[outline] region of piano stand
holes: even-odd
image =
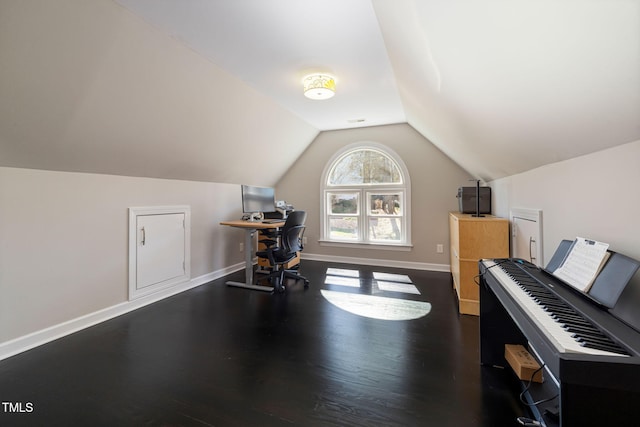
[[[505,352],[505,344],[519,344],[528,349],[528,340],[490,289],[485,286],[480,286],[480,334],[481,338],[480,361],[482,365],[502,368],[510,370],[511,369],[504,356]],[[559,425],[556,416],[555,420],[542,415],[546,412],[558,413],[558,398],[536,406],[531,404],[535,402],[548,399],[558,393],[557,385],[549,377],[548,372],[543,372],[544,383],[531,383],[523,396],[532,417],[550,427]],[[521,392],[527,388],[528,381],[521,382]]]
[[[590,427],[639,425],[640,381],[640,358],[636,352],[640,347],[640,336],[633,337],[631,346],[632,356],[619,356],[584,354],[569,352],[559,352],[535,321],[527,317],[513,297],[506,291],[492,272],[481,265],[480,292],[480,361],[482,365],[511,369],[504,356],[505,344],[521,344],[531,352],[541,365],[545,364],[544,383],[532,383],[523,396],[531,411],[531,416],[547,427]],[[536,405],[532,403],[551,398],[557,395],[555,399]],[[521,381],[524,390],[529,381]],[[623,333],[628,336],[629,330]]]

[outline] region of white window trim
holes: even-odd
[[[409,172],[403,160],[392,149],[385,145],[370,141],[362,141],[350,144],[337,151],[327,162],[324,167],[320,183],[321,210],[320,235],[319,243],[324,246],[376,249],[397,250],[410,250],[413,246],[411,242],[411,184]],[[327,192],[340,191],[340,186],[332,187],[327,185],[327,179],[332,167],[336,161],[346,153],[353,150],[368,148],[378,150],[384,153],[396,162],[402,174],[403,184],[395,187],[404,189],[405,241],[399,243],[354,241],[331,240],[327,238],[328,225],[327,204]],[[359,186],[359,190],[365,187],[363,197],[366,197],[367,192],[384,192],[390,190],[390,185],[373,185],[369,186]],[[346,191],[353,188],[349,186],[344,186]],[[362,228],[366,224],[361,224]]]
[[[369,243],[360,242],[338,241],[332,241],[322,239],[318,240],[320,246],[335,247],[353,248],[366,249],[385,250],[398,251],[409,251],[413,249],[413,245],[404,243],[399,244],[379,243],[375,242]]]

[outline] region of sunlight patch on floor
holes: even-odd
[[[327,269],[326,273],[328,277],[329,275],[334,276],[354,277],[356,278],[360,277],[360,271],[358,270],[350,269],[328,268]]]
[[[431,311],[431,304],[427,302],[400,299],[369,295],[333,291],[322,289],[321,293],[325,299],[335,306],[354,314],[370,318],[385,320],[411,320],[420,318],[425,316]]]
[[[356,288],[360,288],[360,279],[358,278],[327,275],[325,279],[325,285],[334,285],[351,287]]]
[[[420,291],[416,287],[416,286],[411,283],[400,283],[387,281],[383,281],[377,280],[376,282],[377,286],[380,290],[385,291],[404,293],[411,294],[420,295]]]
[[[390,273],[373,272],[373,280],[370,280],[372,293],[379,293],[376,291],[393,292],[420,295],[420,292],[412,282],[409,276]],[[357,270],[349,269],[327,268],[324,285],[345,286],[352,288],[358,288],[362,286],[361,280],[361,273]]]
[[[402,275],[390,273],[377,272],[373,272],[373,276],[376,280],[396,282],[407,283],[412,283],[412,282],[408,275]]]

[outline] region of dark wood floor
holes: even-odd
[[[301,270],[312,282],[306,291],[301,282],[289,285],[286,294],[272,294],[224,286],[224,278],[0,362],[0,402],[31,403],[32,412],[12,413],[0,407],[0,425],[53,426],[383,426],[491,427],[516,426],[516,416],[525,415],[510,372],[478,365],[478,317],[457,315],[449,274],[443,273],[304,261]],[[321,295],[321,289],[430,302],[430,314],[415,320],[390,321],[357,316],[330,303]],[[374,270],[408,275],[422,294],[418,295],[379,290],[369,278]],[[362,275],[360,289],[324,284],[327,267],[358,269]],[[243,271],[228,276],[241,281]]]

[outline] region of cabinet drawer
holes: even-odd
[[[478,262],[476,261],[460,261],[460,286],[459,295],[461,299],[466,299],[479,300],[479,287],[474,280],[479,273]]]
[[[458,235],[459,243],[459,247],[458,254],[461,259],[478,260],[482,258],[495,258],[508,257],[509,250],[508,243],[508,219],[499,220],[479,221],[460,221]]]

